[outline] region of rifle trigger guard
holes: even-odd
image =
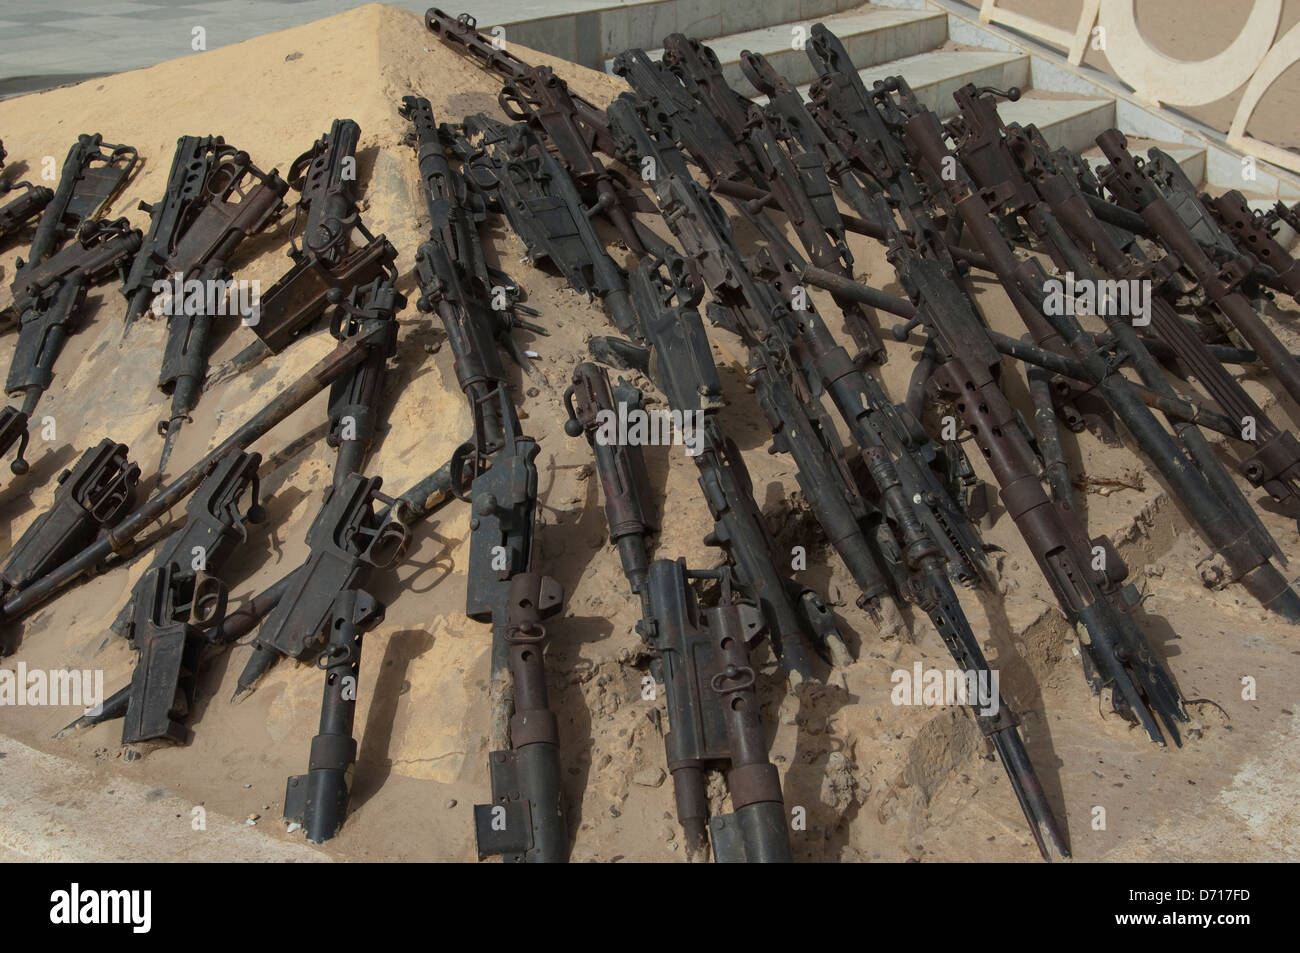
[[[498,103],[503,112],[511,119],[517,121],[526,121],[530,117],[524,106],[527,102],[522,93],[514,85],[506,85],[498,95]]]
[[[376,568],[382,569],[387,568],[399,560],[404,553],[409,543],[409,528],[395,515],[391,516],[377,531],[363,555],[364,561]],[[395,507],[397,501],[385,500]],[[389,512],[395,514],[395,510]]]
[[[188,624],[201,629],[207,629],[219,624],[224,619],[229,591],[219,578],[200,571],[194,577],[194,586],[187,620]]]
[[[471,502],[470,493],[474,477],[478,470],[478,454],[477,447],[471,442],[467,441],[458,446],[453,453],[449,462],[451,481],[449,491],[457,500],[467,503]],[[473,464],[466,477],[466,463]]]

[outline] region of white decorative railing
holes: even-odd
[[[1293,171],[1300,171],[1300,154],[1246,134],[1246,126],[1265,93],[1290,65],[1300,60],[1300,23],[1277,39],[1283,0],[1255,0],[1245,24],[1227,48],[1210,58],[1197,61],[1182,60],[1158,51],[1141,34],[1136,20],[1135,0],[1085,0],[1074,30],[1057,27],[1024,14],[997,7],[997,0],[983,0],[979,16],[981,21],[1002,24],[1064,50],[1070,64],[1080,65],[1089,46],[1105,50],[1113,74],[1133,89],[1135,96],[1154,105],[1195,106],[1214,102],[1246,86],[1227,133],[1226,143],[1242,152]]]

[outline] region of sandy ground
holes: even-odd
[[[1206,552],[1149,468],[1118,442],[1089,432],[1068,439],[1072,461],[1095,481],[1111,478],[1130,487],[1085,495],[1089,530],[1113,536],[1146,596],[1143,624],[1188,696],[1196,723],[1182,750],[1156,748],[1089,695],[1070,638],[1010,520],[1003,515],[987,531],[1004,594],[962,592],[963,603],[1018,712],[1035,763],[1079,859],[1296,859],[1293,779],[1300,766],[1290,691],[1300,671],[1293,630],[1268,619],[1238,590],[1206,591],[1194,567]],[[743,351],[722,331],[712,333],[729,403],[720,420],[744,450],[759,498],[783,543],[807,545],[813,558],[801,577],[828,595],[857,662],[790,693],[766,649],[760,656],[765,720],[789,805],[807,808],[808,830],[794,833],[796,856],[811,860],[1034,860],[1038,857],[1006,780],[964,711],[892,705],[890,673],[915,662],[944,667],[949,659],[927,620],[910,615],[912,638],[883,640],[853,603],[852,584],[802,510],[789,458],[769,456],[762,418],[735,362]],[[140,71],[0,103],[0,124],[13,166],[63,154],[79,131],[137,146],[146,165],[112,210],[146,224],[136,202],[158,198],[177,135],[218,134],[281,171],[339,116],[359,122],[365,220],[398,246],[403,290],[413,300],[412,253],[427,231],[415,160],[395,108],[409,92],[429,97],[440,120],[495,109],[496,83],[435,43],[414,14],[375,4],[334,18]],[[683,857],[651,702],[642,702],[636,617],[606,530],[586,442],[564,437],[561,394],[590,334],[607,332],[602,312],[552,275],[519,262],[523,248],[502,220],[486,229],[489,254],[520,281],[551,336],[520,339],[541,354],[534,377],[512,371],[526,431],[541,441],[537,567],[562,581],[569,598],[547,653],[553,706],[559,714],[575,860],[673,861]],[[464,618],[467,512],[455,504],[417,530],[408,560],[374,590],[389,606],[385,623],[365,638],[356,733],[360,748],[348,824],[319,852],[338,859],[473,860],[472,804],[486,798],[488,628]],[[282,662],[242,704],[229,703],[247,647],[214,658],[201,678],[191,744],[124,762],[116,722],[57,743],[51,736],[76,713],[60,708],[0,708],[0,733],[28,747],[70,759],[106,789],[127,780],[231,819],[257,814],[256,830],[301,845],[279,822],[285,778],[304,769],[320,703],[321,679],[315,668]],[[83,329],[69,341],[43,412],[57,419],[58,441],[32,447],[32,474],[0,488],[1,542],[13,541],[52,498],[52,477],[106,433],[129,444],[148,473],[160,448],[153,430],[166,404],[154,387],[164,328],[144,320],[119,351],[124,300],[113,286],[92,295]],[[438,323],[409,307],[401,314],[401,344],[387,390],[388,428],[366,468],[400,491],[440,464],[465,436],[468,418]],[[270,518],[227,565],[233,604],[262,589],[302,560],[305,533],[331,477],[322,395],[259,443]],[[106,631],[146,559],[83,583],[27,620],[19,650],[4,666],[103,668],[110,692],[129,678],[134,654]],[[207,393],[175,454],[176,466],[195,460],[331,346],[322,335]],[[656,553],[707,567],[717,559],[700,541],[709,517],[681,447],[650,453],[651,483],[668,501]],[[270,284],[285,270],[286,225],[242,251],[236,276]],[[623,88],[620,80],[567,64],[559,71],[584,95],[602,104]],[[858,277],[897,292],[879,247],[856,241]],[[996,328],[1021,334],[1000,287],[980,283],[977,300]],[[908,346],[891,342],[884,383],[900,398],[914,360]],[[1266,513],[1268,524],[1288,553],[1300,552],[1293,520]],[[232,325],[214,360],[219,363],[247,345],[252,334]],[[1245,384],[1261,401],[1277,402],[1270,386],[1250,377]],[[203,837],[178,810],[179,837]],[[1013,400],[1026,393],[1017,370],[1008,367]],[[10,246],[0,258],[6,277],[21,249]],[[1255,700],[1242,700],[1243,675],[1258,684]],[[555,61],[521,49],[530,62]]]

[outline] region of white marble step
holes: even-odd
[[[1154,145],[1175,159],[1193,184],[1200,189],[1206,182],[1206,158],[1207,152],[1204,147],[1147,140],[1139,140],[1129,137],[1129,152],[1145,157],[1148,149]],[[1081,152],[1082,156],[1094,170],[1109,163],[1096,144]]]
[[[1029,79],[1029,57],[1025,55],[992,51],[938,50],[859,70],[859,75],[869,91],[875,82],[894,76],[904,76],[920,103],[945,119],[957,110],[952,94],[967,83],[1004,89],[1014,85],[1026,89]],[[807,100],[810,86],[804,85],[798,89]]]
[[[747,50],[762,53],[782,76],[795,86],[813,82],[817,73],[802,47],[813,23],[823,22],[841,41],[855,64],[862,68],[883,64],[935,49],[947,39],[947,19],[941,13],[930,11],[902,10],[872,7],[862,11],[825,18],[808,18],[705,40],[720,60],[725,80],[740,93],[758,95],[740,69],[740,54]],[[660,60],[663,49],[648,50],[651,60]]]
[[[1004,101],[998,102],[998,111],[1004,122],[1037,126],[1047,142],[1054,148],[1064,146],[1074,151],[1084,151],[1093,144],[1097,135],[1115,125],[1115,102],[1109,99],[1075,99],[1039,97],[1030,89],[1019,101],[1013,103]]]

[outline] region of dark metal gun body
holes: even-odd
[[[476,187],[495,198],[495,202],[526,246],[530,261],[549,261],[562,273],[574,291],[599,297],[622,333],[630,334],[636,323],[627,297],[625,275],[609,255],[595,229],[573,179],[562,164],[551,156],[534,130],[503,124],[479,114],[466,118],[463,128],[472,141],[463,142],[462,150],[472,149],[466,169]]]
[[[1290,432],[1281,430],[1221,363],[1220,355],[1178,316],[1164,296],[1155,294],[1172,266],[1172,262],[1138,263],[1125,251],[1087,205],[1086,194],[1058,166],[1035,127],[1007,127],[1007,143],[1031,174],[1030,179],[1055,221],[1047,218],[1043,232],[1056,235],[1056,221],[1084,253],[1095,258],[1102,269],[1119,280],[1149,280],[1152,286],[1151,313],[1152,328],[1218,404],[1227,411],[1236,424],[1229,436],[1241,441],[1243,422],[1248,418],[1256,423],[1256,439],[1249,442],[1254,452],[1239,465],[1250,484],[1264,488],[1277,501],[1294,505],[1300,498],[1300,444]],[[1207,477],[1216,479],[1216,492],[1255,533],[1261,544],[1277,552],[1277,547],[1238,492],[1224,487],[1217,461],[1203,446],[1204,438],[1183,428],[1175,428]],[[1138,355],[1137,368],[1145,380],[1157,385],[1164,384],[1153,361],[1142,357],[1143,348],[1157,355],[1150,340],[1138,340],[1127,326],[1119,326],[1117,336],[1125,353]],[[1159,392],[1172,397],[1172,388],[1159,385]],[[1091,269],[1083,268],[1082,275],[1087,278]],[[1073,262],[1081,268],[1088,263]]]
[[[82,134],[71,148],[62,167],[59,183],[41,215],[26,261],[19,261],[13,285],[14,297],[16,301],[24,287],[24,270],[44,261],[68,238],[76,234],[82,225],[97,218],[125,185],[135,168],[139,155],[132,146],[104,143],[101,134]]]
[[[1107,364],[1073,314],[1055,314],[1043,307],[1046,276],[1037,260],[1019,261],[996,225],[976,187],[959,167],[952,178],[940,179],[945,158],[955,160],[944,143],[942,130],[934,116],[922,110],[905,121],[904,129],[909,148],[938,181],[943,182],[970,235],[986,254],[1037,342],[1050,348],[1068,348],[1082,361],[1104,397],[1155,466],[1170,483],[1212,545],[1222,553],[1234,579],[1238,580],[1264,605],[1290,619],[1300,619],[1300,596],[1291,590],[1283,576],[1268,561],[1267,555],[1259,553],[1248,532],[1217,498],[1200,471],[1191,465],[1171,436],[1130,388],[1129,382]]]
[[[1206,295],[1259,356],[1293,400],[1300,401],[1300,364],[1257,314],[1248,299],[1236,289],[1249,270],[1249,260],[1239,257],[1220,267],[1207,256],[1194,236],[1152,179],[1146,176],[1127,149],[1127,141],[1119,131],[1113,129],[1099,135],[1097,142],[1111,164],[1102,174],[1103,183],[1127,205],[1140,214],[1167,249],[1194,277]]]
[[[694,458],[701,472],[701,483],[716,523],[705,542],[723,548],[732,562],[736,584],[770,615],[774,647],[786,669],[805,677],[810,672],[804,634],[839,637],[823,621],[830,616],[813,593],[794,585],[776,563],[771,535],[754,499],[742,457],[711,421],[705,420],[701,453]],[[641,309],[634,309],[622,271],[607,257],[593,232],[585,237],[579,225],[580,244],[563,253],[569,260],[586,261],[615,288],[601,296],[616,327],[644,342],[657,335],[656,347],[646,357],[646,369],[657,375],[676,412],[708,410],[720,404],[720,387],[697,311],[670,311],[666,321],[658,291],[652,289],[654,266],[642,263],[643,277],[639,279]],[[575,191],[562,167],[547,158],[541,144],[521,130],[514,160],[500,178],[520,198],[512,221],[524,236],[539,234],[544,228],[536,219],[541,214],[554,224],[556,208],[566,208],[569,222],[577,222],[572,214]],[[578,268],[564,270],[574,288],[583,289],[586,271]],[[670,357],[689,355],[689,366],[669,365]],[[665,376],[680,376],[680,387],[664,383]],[[689,301],[698,302],[698,294],[690,294]],[[574,234],[558,227],[560,235]]]
[[[750,346],[776,347],[801,392],[810,399],[827,390],[860,449],[885,443],[904,471],[907,484],[924,502],[922,518],[929,522],[931,537],[941,542],[951,571],[964,582],[974,582],[988,571],[978,535],[927,466],[916,462],[919,448],[913,446],[919,428],[908,426],[874,377],[860,368],[836,342],[807,300],[802,308],[794,308],[795,285],[802,280],[792,274],[781,250],[772,244],[763,250],[772,264],[760,279],[740,257],[731,239],[730,226],[720,209],[692,182],[665,169],[669,165],[663,162],[654,189],[664,219],[682,244],[687,259],[721,305],[711,314],[745,339]],[[639,148],[652,155],[662,152],[663,135],[654,138],[643,129]]]
[[[417,278],[422,289],[421,310],[438,310],[451,342],[458,379],[469,403],[475,434],[452,458],[453,484],[472,506],[465,614],[492,627],[491,673],[490,804],[475,805],[475,830],[480,858],[500,854],[506,862],[565,862],[568,852],[556,717],[549,707],[545,676],[546,619],[561,611],[564,593],[558,583],[532,569],[533,534],[537,501],[536,441],[522,433],[498,349],[513,349],[508,332],[518,321],[500,313],[510,308],[508,296],[495,309],[475,226],[482,217],[481,195],[471,199],[469,183],[447,163],[447,141],[435,126],[428,102],[407,96],[401,113],[412,122],[433,233],[417,254]]]
[[[264,669],[257,664],[259,654],[269,652],[302,660],[318,652],[321,641],[328,635],[327,624],[339,593],[362,588],[371,569],[389,567],[402,555],[408,537],[403,522],[391,514],[381,521],[374,512],[377,501],[391,506],[393,501],[379,492],[381,478],[366,478],[354,471],[330,489],[307,534],[309,554],[305,563],[292,574],[293,581],[261,627],[251,658],[239,680],[239,692],[247,691]]]
[[[318,320],[327,308],[381,277],[396,283],[396,250],[384,235],[373,236],[359,218],[356,149],[360,134],[359,126],[350,119],[335,119],[329,131],[293,162],[288,174],[289,186],[300,192],[291,230],[290,268],[262,297],[257,323],[249,323],[257,339],[213,374],[209,386],[234,376],[283,351]],[[352,237],[356,231],[366,242],[354,247]]]
[[[223,157],[237,155],[237,149],[225,144],[221,137],[182,136],[178,139],[165,189],[161,198],[151,206],[141,201],[139,208],[150,214],[150,227],[125,279],[121,289],[128,302],[124,333],[147,307],[154,296],[154,284],[164,278],[178,244],[206,200],[210,174],[215,164]]]
[[[548,702],[544,658],[547,630],[543,621],[561,611],[564,593],[558,582],[531,569],[537,486],[536,457],[540,450],[535,440],[523,435],[507,390],[500,388],[494,393],[503,424],[503,446],[492,456],[492,468],[475,476],[469,492],[472,510],[470,548],[467,576],[466,615],[492,626],[491,675],[492,727],[489,767],[492,803],[475,806],[475,826],[479,857],[500,854],[505,862],[562,862],[567,859],[568,843],[560,770],[558,724]]]
[[[696,98],[707,105],[714,117],[746,154],[757,185],[769,192],[790,222],[814,265],[851,278],[854,259],[846,242],[846,225],[833,195],[823,153],[805,152],[792,155],[780,146],[777,114],[759,107],[727,84],[716,54],[708,47],[679,33],[665,38],[664,61]],[[876,363],[885,359],[884,343],[857,301],[836,297],[836,303],[844,315],[857,345]],[[740,203],[741,210],[754,221],[761,213],[754,204]]]
[[[5,241],[22,230],[27,224],[41,214],[43,210],[54,198],[53,190],[24,181],[15,183],[7,180],[0,180],[0,196],[7,195],[16,188],[23,190],[19,194],[0,207],[0,242]]]
[[[167,308],[167,336],[158,387],[172,399],[169,418],[158,425],[164,439],[158,472],[165,475],[174,442],[197,402],[207,373],[214,311],[225,313],[231,285],[230,261],[243,240],[268,228],[284,211],[283,197],[289,186],[273,169],[268,175],[252,164],[247,152],[219,153],[209,171],[204,187],[207,200],[177,243],[164,268],[164,275],[179,276],[182,300],[171,294]],[[192,289],[197,289],[197,302]]]
[[[485,199],[450,162],[446,153],[446,139],[438,128],[427,100],[405,97],[401,113],[414,124],[413,134],[430,216],[431,236],[416,252],[416,278],[422,292],[416,306],[424,313],[436,311],[446,332],[458,382],[470,405],[476,457],[484,458],[503,444],[503,423],[498,414],[494,395],[507,385],[500,350],[506,350],[522,368],[529,369],[531,363],[509,333],[517,326],[544,334],[545,330],[517,318],[515,308],[532,313],[517,303],[518,289],[509,277],[486,266],[478,226],[486,216]]]
[[[706,821],[717,862],[781,863],[793,861],[778,770],[768,759],[756,692],[756,676],[749,651],[765,632],[765,619],[756,605],[731,601],[726,569],[691,573],[683,561],[660,559],[651,563],[649,579],[650,616],[642,620],[641,633],[661,659],[671,730],[665,737],[666,758],[673,778],[678,814],[690,847],[702,852]],[[709,817],[704,771],[711,768],[725,771],[733,813]],[[691,578],[722,579],[727,602],[702,610],[689,582]]]
[[[533,128],[543,130],[578,187],[593,193],[596,200],[590,209],[583,209],[586,216],[601,212],[609,219],[628,248],[637,255],[644,254],[645,250],[627,212],[627,186],[615,180],[613,175],[595,155],[595,150],[612,153],[612,143],[604,123],[590,124],[583,121],[583,113],[569,91],[567,84],[548,67],[532,67],[505,85],[499,97],[501,108],[512,120],[527,122]]]
[[[812,26],[804,48],[819,76],[810,89],[810,111],[827,136],[837,145],[855,172],[889,195],[917,247],[927,249],[947,260],[952,257],[951,247],[957,244],[959,224],[955,221],[946,229],[940,230],[930,214],[927,193],[910,174],[906,152],[890,129],[877,98],[868,91],[840,40],[823,23]]]
[[[389,567],[402,557],[409,538],[407,527],[396,512],[380,520],[374,508],[378,501],[391,507],[394,501],[379,492],[382,480],[352,473],[332,488],[308,533],[309,559],[292,575],[287,590],[265,620],[253,653],[272,651],[300,659],[316,655],[317,666],[325,672],[319,732],[313,739],[307,773],[287,780],[284,818],[301,824],[309,841],[317,844],[336,835],[347,814],[351,771],[358,748],[352,734],[358,688],[357,681],[364,633],[383,621],[385,606],[364,590],[371,569]]]
[[[362,470],[377,431],[381,409],[380,404],[389,361],[397,352],[397,330],[396,313],[406,306],[406,300],[387,277],[380,277],[365,285],[354,288],[336,304],[336,314],[331,323],[331,333],[338,341],[361,335],[371,342],[366,360],[349,374],[331,384],[328,409],[329,427],[326,437],[327,445],[337,450],[333,484],[338,485],[351,474]]]
[[[570,436],[584,434],[593,452],[604,495],[604,506],[611,540],[618,547],[625,575],[642,608],[638,631],[654,653],[653,674],[664,683],[671,730],[664,739],[668,766],[674,780],[679,821],[684,828],[688,860],[707,858],[709,814],[704,773],[709,767],[727,770],[735,813],[712,819],[715,855],[719,861],[790,861],[791,855],[779,780],[766,755],[765,740],[757,715],[754,671],[749,660],[749,648],[767,631],[763,614],[754,604],[730,602],[729,573],[688,573],[683,561],[658,560],[648,564],[647,539],[652,530],[651,503],[643,455],[640,446],[609,443],[597,437],[602,415],[616,412],[605,371],[591,363],[576,366],[565,401],[571,416],[565,427]],[[687,579],[703,576],[722,579],[728,594],[716,609],[701,610]],[[640,404],[640,393],[621,383],[617,397],[624,403]]]
[[[133,591],[129,607],[129,623],[125,634],[139,653],[124,714],[123,745],[159,741],[185,743],[189,734],[184,722],[193,706],[199,662],[206,641],[205,632],[222,623],[229,589],[218,573],[238,542],[248,539],[245,521],[260,523],[264,517],[259,498],[258,468],[261,455],[233,451],[220,461],[189,500],[184,524],[157,550],[149,568]],[[243,509],[241,502],[247,493],[249,504]]]
[[[0,454],[6,454],[16,441],[19,449],[9,469],[18,476],[28,472],[28,464],[23,455],[29,439],[27,426],[41,398],[53,381],[53,368],[75,321],[79,316],[89,288],[116,273],[124,272],[141,241],[140,231],[130,228],[125,218],[112,223],[98,222],[83,227],[77,240],[40,263],[30,263],[21,274],[23,289],[15,293],[14,308],[18,315],[18,337],[6,382],[6,392],[12,396],[22,395],[21,407],[6,406],[0,409]]]
[[[1243,194],[1236,190],[1230,190],[1215,198],[1202,193],[1200,200],[1233,239],[1238,249],[1250,253],[1264,266],[1273,271],[1276,277],[1269,282],[1270,286],[1300,300],[1300,263],[1276,239],[1276,228],[1269,225],[1269,215],[1257,213],[1249,207]]]
[[[25,588],[74,555],[92,541],[100,528],[113,526],[133,505],[141,468],[129,462],[127,446],[105,438],[98,446],[85,452],[76,465],[60,475],[54,500],[49,509],[36,518],[8,552],[0,572],[0,588],[6,594],[12,590]]]
[[[8,595],[4,603],[0,621],[11,622],[22,617],[109,556],[128,552],[137,536],[192,492],[215,467],[233,451],[243,450],[303,405],[337,378],[365,360],[370,342],[363,334],[341,342],[336,348],[277,394],[267,405],[234,431],[215,448],[97,540],[32,584]]]
[[[300,192],[289,255],[294,265],[276,282],[264,297],[261,319],[252,329],[270,353],[281,353],[301,331],[318,318],[326,308],[329,289],[337,288],[345,293],[386,273],[394,279],[396,251],[383,236],[372,236],[359,217],[356,150],[360,136],[360,126],[351,119],[335,119],[329,131],[293,162],[287,177],[290,186]],[[367,243],[353,249],[352,234],[358,231]]]
[[[969,85],[954,93],[961,112],[947,127],[955,131],[956,153],[977,185],[1006,221],[1023,220],[1037,240],[1044,245],[1062,270],[1099,289],[1101,278],[1084,252],[1072,240],[1052,209],[1039,200],[1036,188],[1021,171],[996,110],[992,92]],[[1172,428],[1220,501],[1250,533],[1258,551],[1281,556],[1281,550],[1219,460],[1203,433],[1191,422],[1169,418]],[[1177,396],[1156,359],[1152,356],[1125,315],[1120,315],[1115,307],[1104,304],[1097,309],[1111,333],[1117,357],[1128,359],[1145,385],[1158,395],[1173,400]],[[1217,394],[1242,397],[1253,405],[1222,367],[1205,353],[1205,345],[1189,331],[1164,299],[1150,296],[1150,317],[1156,325],[1184,345],[1184,351],[1208,366]],[[1076,228],[1092,225],[1092,238],[1107,243],[1109,236],[1089,212],[1085,201],[1074,202],[1072,220]],[[1125,262],[1125,280],[1136,280],[1128,255],[1112,244],[1113,262]],[[1283,483],[1273,480],[1275,488],[1290,493]],[[1241,437],[1240,427],[1232,428],[1232,436]],[[1151,267],[1148,277],[1160,267]],[[1052,182],[1059,189],[1061,180]]]
[[[641,101],[654,110],[659,121],[671,129],[685,152],[705,172],[711,189],[741,198],[753,198],[762,191],[753,187],[740,190],[740,194],[728,186],[743,185],[742,179],[752,179],[755,173],[745,154],[720,122],[695,99],[666,64],[654,63],[642,49],[630,49],[615,56],[612,70],[627,81]]]

